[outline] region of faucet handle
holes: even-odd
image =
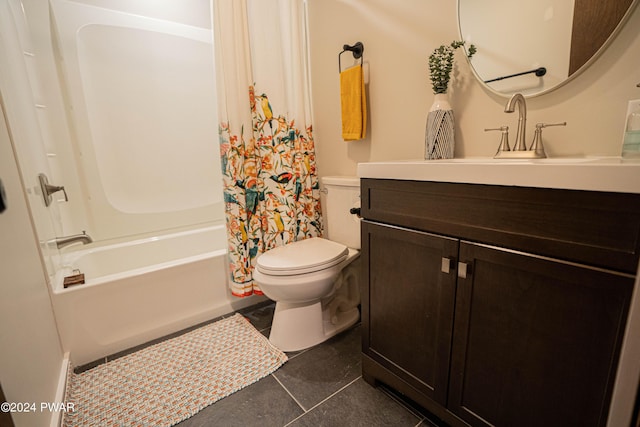
[[[535,125],[536,129],[536,130],[541,129],[546,127],[559,126],[566,126],[567,124],[566,120],[565,122],[554,123],[552,124],[542,123],[538,123]]]
[[[59,191],[62,191],[64,195],[65,201],[69,200],[64,186],[58,186],[49,184],[48,177],[43,173],[39,173],[38,177],[42,194],[45,204],[47,207],[51,204],[53,199],[52,194]]]
[[[64,186],[61,186],[49,185],[47,188],[50,194],[60,191],[62,191],[63,192],[65,201],[69,202],[68,196],[67,194]]]
[[[562,122],[558,123],[554,123],[550,124],[544,123],[536,123],[535,128],[534,137],[530,149],[542,158],[545,158],[546,156],[542,140],[542,129],[546,127],[559,126],[566,126],[568,122]]]
[[[511,149],[509,145],[508,136],[509,126],[504,125],[498,128],[485,128],[484,131],[500,131],[502,132],[501,139],[498,149],[496,154],[497,154],[503,151],[511,151]]]

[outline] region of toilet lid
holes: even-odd
[[[264,274],[275,275],[291,275],[315,272],[335,265],[343,261],[348,256],[348,248],[342,244],[321,238],[314,237],[269,250],[258,257],[257,262],[257,269]]]

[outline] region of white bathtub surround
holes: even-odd
[[[40,48],[44,51],[41,74],[45,85],[55,85],[60,99],[55,99],[56,91],[50,89],[47,100],[53,106],[47,112],[49,122],[67,124],[71,135],[65,135],[56,127],[45,129],[56,167],[50,181],[66,186],[70,201],[61,205],[65,234],[74,234],[84,229],[97,241],[193,225],[223,218],[220,158],[214,142],[217,134],[216,94],[212,31],[209,19],[209,2],[186,0],[179,7],[149,2],[121,4],[106,0],[52,0],[48,11],[36,10],[40,6],[30,5],[27,10],[33,9],[33,28],[49,28],[49,14],[53,23]],[[47,21],[35,21],[44,15]],[[47,82],[51,73],[55,78]],[[59,104],[67,108],[53,108]]]
[[[64,255],[61,263],[66,267],[57,275],[52,298],[62,342],[66,351],[70,351],[73,364],[79,366],[261,301],[259,297],[237,300],[231,296],[227,284],[225,228],[220,225],[71,252]],[[76,269],[85,274],[86,283],[63,289],[62,278]]]
[[[240,297],[263,293],[252,276],[257,256],[266,250],[322,234],[319,186],[315,163],[315,152],[312,132],[306,44],[305,9],[303,0],[221,0],[214,3],[214,20],[218,97],[224,193],[228,231],[232,294]]]

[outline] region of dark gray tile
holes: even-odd
[[[442,421],[442,424],[437,424],[430,420],[426,418],[421,421],[421,423],[416,427],[448,427],[448,425],[443,423]]]
[[[303,411],[271,375],[207,407],[192,417],[176,425],[180,427],[199,427],[222,426],[228,427],[267,426],[283,426],[303,413]]]
[[[380,391],[386,394],[415,415],[422,420],[420,427],[447,427],[448,425],[437,417],[406,396],[380,383],[377,387]]]
[[[275,302],[271,301],[268,301],[237,311],[247,318],[250,322],[258,331],[262,331],[265,329],[270,328],[275,310]]]
[[[346,426],[355,427],[362,426],[370,427],[381,426],[414,427],[420,422],[419,418],[380,390],[371,386],[360,378],[341,391],[290,424],[291,427],[309,426],[338,427]]]
[[[302,406],[307,410],[328,397],[361,375],[361,327],[358,326],[342,333],[326,342],[304,352],[291,359],[282,367],[274,375]]]
[[[267,338],[269,338],[271,329],[271,327],[270,327],[263,329],[259,331],[261,334]]]
[[[299,355],[309,351],[309,349],[304,349],[302,350],[285,352],[289,360],[291,360]]]

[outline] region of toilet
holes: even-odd
[[[356,261],[359,257],[360,241],[360,221],[357,215],[350,213],[351,208],[360,208],[360,196],[359,177],[323,177],[321,181],[325,194],[325,237],[309,238],[269,250],[258,257],[253,277],[265,295],[276,303],[269,341],[283,351],[297,351],[314,346],[343,331],[357,322],[360,316],[358,306],[360,302],[358,283],[359,270]]]

